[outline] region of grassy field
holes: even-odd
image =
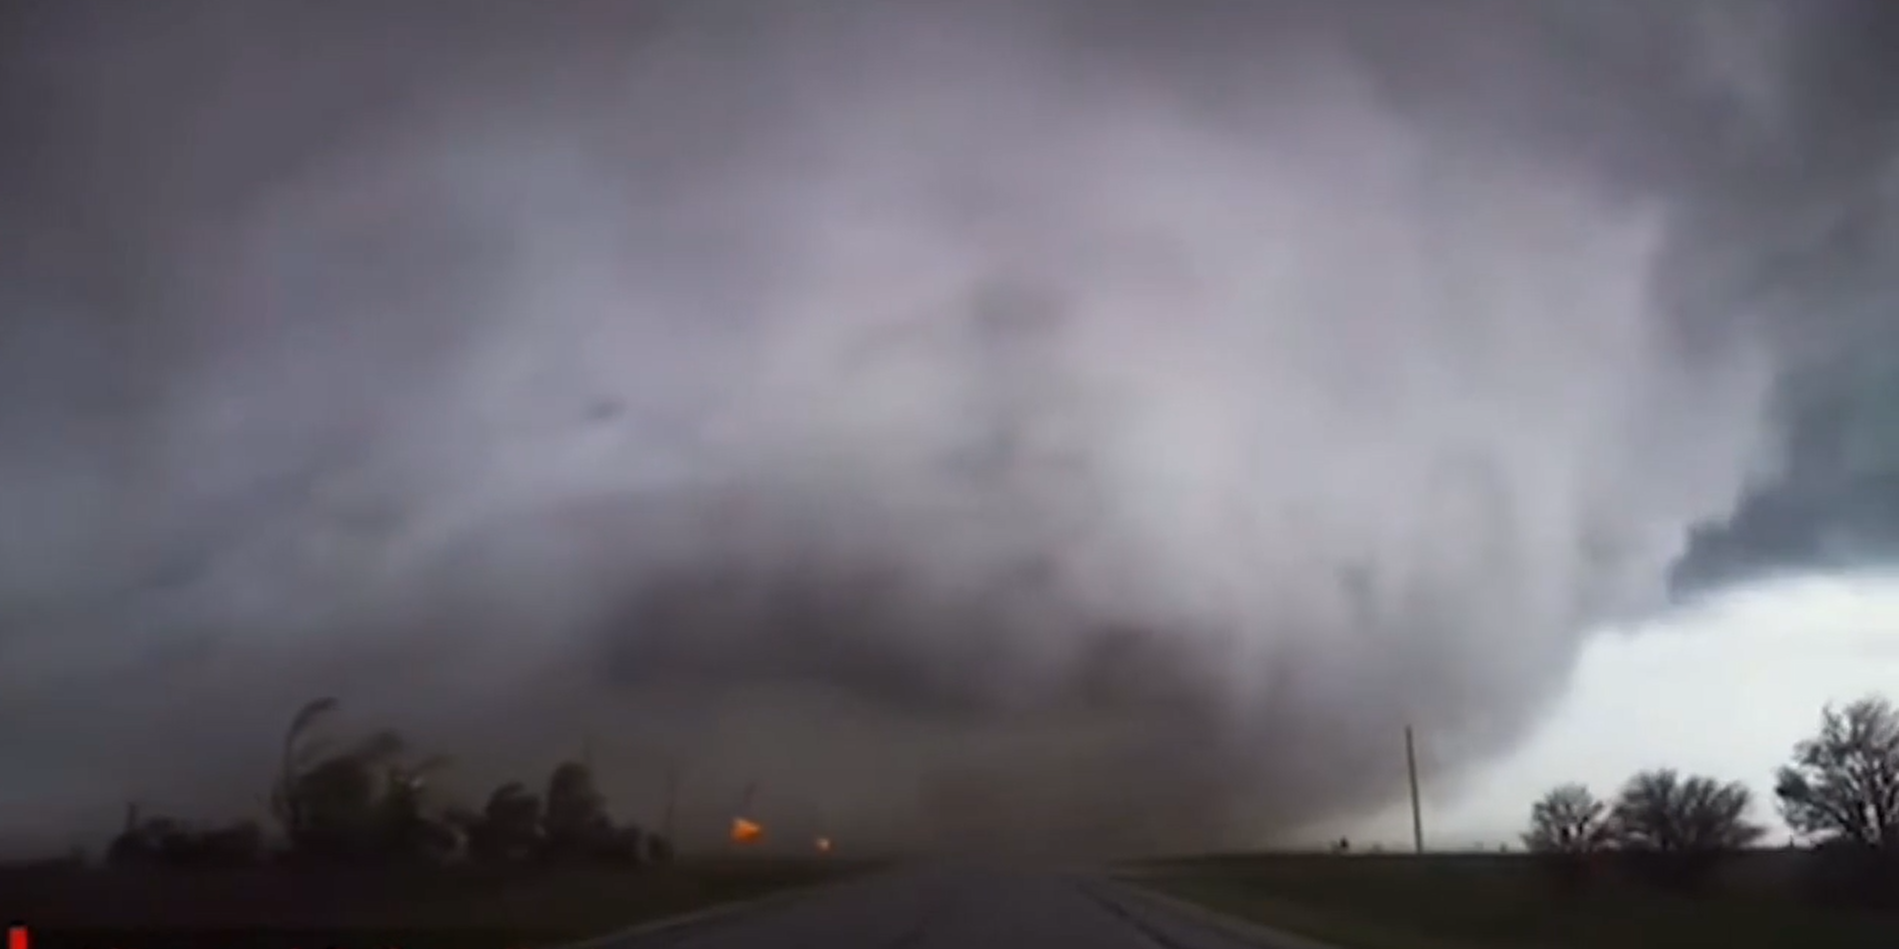
[[[1899,917],[1818,907],[1800,897],[1801,855],[1763,851],[1740,858],[1705,896],[1688,899],[1612,878],[1596,880],[1582,891],[1565,896],[1526,857],[1490,854],[1409,856],[1251,855],[1151,862],[1133,868],[1145,886],[1215,909],[1351,949],[1656,949],[1706,945],[1734,949],[1888,949],[1899,947]]]
[[[834,860],[758,857],[685,861],[668,868],[584,868],[537,870],[530,868],[304,872],[266,868],[230,871],[0,870],[0,917],[28,923],[45,933],[76,926],[98,933],[265,930],[286,931],[348,931],[347,945],[453,946],[471,949],[514,949],[561,944],[640,923],[796,887],[828,882],[873,869],[875,863]]]

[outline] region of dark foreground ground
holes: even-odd
[[[1242,855],[1148,862],[1133,871],[1145,886],[1215,909],[1350,949],[1649,949],[1708,946],[1723,949],[1899,949],[1899,914],[1832,905],[1826,886],[1815,887],[1812,862],[1801,852],[1762,851],[1738,857],[1699,897],[1674,896],[1603,871],[1577,892],[1566,893],[1526,856],[1493,854],[1393,855]]]
[[[813,859],[697,861],[662,870],[475,871],[287,876],[284,872],[0,874],[0,916],[35,926],[34,949],[205,945],[214,928],[225,936],[217,944],[266,949],[533,949],[584,942],[586,949],[1176,949],[1299,949],[1317,944],[1353,949],[1629,949],[1717,945],[1723,949],[1899,949],[1899,915],[1823,906],[1797,884],[1800,866],[1780,855],[1760,854],[1740,861],[1707,893],[1688,899],[1605,876],[1567,895],[1525,858],[1494,855],[1387,856],[1253,855],[1142,863],[1115,869],[1009,867],[965,862],[852,863]],[[663,929],[627,932],[628,927],[722,905],[726,908]],[[1232,917],[1256,919],[1278,933],[1232,926]],[[82,924],[85,938],[40,939]],[[1221,911],[1226,923],[1189,903]]]
[[[684,861],[668,868],[461,868],[446,870],[410,870],[298,872],[282,869],[140,871],[48,868],[0,868],[0,923],[26,923],[34,933],[33,949],[79,944],[94,949],[230,944],[266,949],[322,949],[325,941],[340,949],[424,949],[445,945],[464,949],[524,949],[561,944],[642,923],[872,872],[878,863],[834,859],[748,857]]]
[[[574,873],[537,880],[493,880],[471,901],[469,879],[378,880],[384,895],[347,913],[340,902],[363,900],[362,885],[343,882],[327,907],[279,894],[266,903],[268,885],[253,871],[250,908],[239,916],[258,931],[237,933],[229,908],[216,915],[223,933],[217,944],[274,949],[413,949],[423,945],[521,949],[579,942],[588,949],[1127,949],[1257,949],[1274,944],[1243,939],[1164,906],[1097,872],[924,863],[855,868],[852,873],[806,861],[800,864],[680,868],[669,877]],[[88,883],[92,907],[43,903],[33,919],[35,947],[82,945],[95,949],[206,944],[209,903],[159,905],[151,900],[210,897],[213,885],[235,894],[239,878],[157,879],[95,873]],[[773,892],[777,894],[658,930],[613,934],[638,919],[683,912],[722,899]],[[78,893],[76,880],[67,880],[65,894]],[[558,912],[561,926],[545,925]],[[132,896],[145,902],[111,903]],[[42,882],[42,901],[52,894]]]

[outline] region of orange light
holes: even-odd
[[[815,842],[818,852],[823,853],[827,853],[831,851],[832,847],[832,843],[830,839],[826,837],[818,837]]]
[[[731,833],[731,841],[736,844],[749,844],[757,842],[762,836],[763,830],[761,825],[742,817],[735,817],[732,822]]]

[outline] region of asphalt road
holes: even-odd
[[[934,866],[894,870],[823,888],[794,899],[684,927],[603,943],[590,949],[978,949],[1274,949],[1270,944],[1245,941],[1142,899],[1125,886],[1082,874],[961,866]]]

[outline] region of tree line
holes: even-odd
[[[1636,773],[1611,800],[1600,799],[1584,784],[1570,783],[1554,788],[1533,804],[1523,842],[1567,888],[1583,886],[1610,866],[1635,872],[1642,880],[1686,891],[1701,890],[1731,856],[1760,842],[1768,831],[1751,817],[1755,801],[1745,784],[1663,768]],[[1773,787],[1778,814],[1814,856],[1813,890],[1823,896],[1881,903],[1899,902],[1899,710],[1885,697],[1868,696],[1839,707],[1824,707],[1818,732],[1797,744],[1788,763],[1777,770]]]
[[[128,805],[124,825],[107,850],[107,864],[191,867],[229,867],[271,862],[312,865],[435,864],[461,859],[487,863],[548,863],[599,862],[627,865],[670,863],[674,853],[667,837],[612,818],[588,764],[570,760],[554,766],[540,794],[518,780],[495,787],[480,810],[460,806],[438,793],[430,780],[451,762],[442,756],[416,756],[398,733],[384,729],[343,743],[316,730],[339,707],[336,699],[323,697],[305,704],[293,717],[283,736],[280,769],[269,791],[269,810],[279,832],[269,841],[262,824],[254,819],[206,829],[165,817],[142,817],[136,805]]]

